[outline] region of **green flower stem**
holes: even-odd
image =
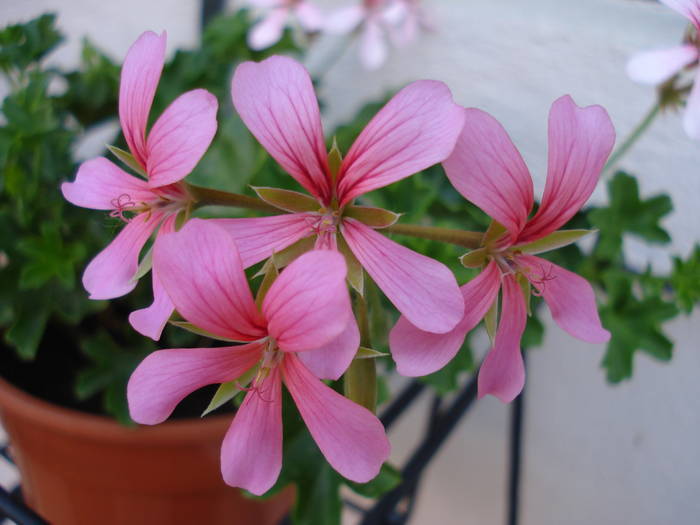
[[[256,210],[280,213],[279,209],[258,198],[254,197],[207,188],[188,184],[187,189],[192,196],[196,201],[196,207],[211,205],[217,205],[237,207]]]
[[[630,149],[649,127],[660,112],[661,104],[657,101],[652,108],[647,113],[642,120],[633,130],[623,142],[617,147],[608,160],[603,169],[603,176],[609,175],[613,173],[616,166],[620,160]]]
[[[483,233],[467,231],[456,229],[428,226],[424,226],[407,224],[395,224],[381,230],[387,232],[439,241],[457,245],[471,249],[479,248],[483,237]]]

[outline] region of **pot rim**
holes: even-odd
[[[139,443],[143,445],[168,442],[200,441],[207,436],[218,436],[222,438],[227,428],[233,420],[233,414],[224,414],[183,420],[169,421],[154,426],[138,425],[131,427],[123,425],[108,417],[82,412],[43,400],[20,389],[0,376],[0,415],[4,419],[9,416],[15,419],[22,419],[37,426],[43,427],[50,431],[59,430],[63,433],[90,438],[96,438],[124,443]]]

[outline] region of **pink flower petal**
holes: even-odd
[[[512,242],[524,227],[533,204],[533,188],[531,176],[521,156],[505,130],[498,121],[486,112],[476,109],[465,109],[465,123],[451,156],[443,163],[447,176],[455,188],[465,197],[506,228],[511,235]]]
[[[356,220],[346,218],[343,222],[343,235],[353,253],[379,287],[400,312],[414,325],[421,330],[436,333],[445,333],[455,328],[464,315],[464,302],[455,278],[451,271],[442,263],[408,249],[392,241]]]
[[[127,393],[130,415],[138,423],[151,425],[160,423],[168,418],[178,403],[186,396],[195,390],[207,385],[231,381],[239,377],[258,362],[261,356],[263,347],[262,343],[252,343],[247,345],[213,348],[170,349],[153,352],[142,361],[132,374],[127,385]]]
[[[142,166],[146,167],[147,158],[145,133],[149,114],[164,63],[166,41],[167,37],[165,31],[159,36],[152,32],[147,31],[131,46],[124,61],[121,72],[119,99],[119,113],[122,130],[128,145],[135,158]]]
[[[85,288],[90,294],[90,299],[109,299],[119,297],[128,293],[134,289],[136,282],[133,278],[137,270],[139,255],[144,245],[163,217],[162,213],[139,213],[122,229],[112,242],[93,259],[84,271],[82,281]]]
[[[569,95],[560,98],[553,103],[549,117],[548,175],[542,201],[537,213],[527,224],[518,241],[527,242],[541,238],[560,228],[578,211],[591,195],[599,178],[602,169],[613,147],[615,140],[615,133],[611,120],[604,108],[598,106],[578,107]]]
[[[700,70],[696,75],[693,87],[687,99],[683,122],[684,128],[689,137],[695,139],[700,139]]]
[[[356,354],[360,344],[360,333],[355,318],[349,309],[347,326],[341,334],[324,345],[316,349],[297,353],[298,357],[302,362],[314,375],[320,379],[338,380],[350,365]]]
[[[233,103],[244,123],[272,157],[308,191],[322,201],[328,204],[330,197],[330,189],[327,171],[327,158],[318,104],[309,75],[302,65],[290,58],[274,56],[259,63],[246,62],[238,66],[232,79],[232,95]]]
[[[179,313],[188,321],[210,333],[229,339],[247,341],[258,339],[266,335],[264,322],[253,300],[234,241],[223,229],[202,219],[190,219],[178,233],[163,235],[154,248],[154,265],[158,270],[158,276]]]
[[[445,84],[437,81],[425,80],[414,82],[397,93],[370,122],[354,142],[343,162],[340,175],[339,190],[341,205],[360,195],[404,178],[444,160],[452,151],[464,121],[463,110],[453,102],[451,93]]]
[[[280,348],[285,351],[301,351],[319,348],[340,335],[346,329],[350,309],[349,296],[345,281],[347,271],[344,258],[340,253],[327,250],[313,250],[302,255],[285,268],[270,288],[263,302],[262,311],[268,324],[268,332],[277,342]]]
[[[150,187],[162,186],[179,181],[191,172],[208,148],[216,132],[217,126],[216,116],[218,105],[215,96],[203,89],[196,89],[183,94],[170,104],[154,124],[148,136],[146,145],[147,151],[146,166]]]
[[[522,255],[518,259],[518,263],[530,268],[530,273],[526,276],[542,295],[546,302],[556,323],[563,329],[573,336],[581,340],[592,343],[600,343],[607,342],[610,338],[610,333],[602,327],[596,305],[595,293],[588,281],[578,275],[548,261],[538,257]]]
[[[636,82],[653,85],[659,84],[665,82],[689,64],[698,59],[698,50],[696,46],[690,45],[682,45],[667,49],[656,50],[637,54],[627,63],[627,75]]]
[[[221,451],[221,470],[224,481],[229,485],[246,489],[256,495],[262,495],[272,487],[278,478],[282,465],[282,403],[280,370],[276,366],[257,389],[248,392],[224,438]]]
[[[356,404],[342,396],[313,376],[300,362],[295,354],[287,354],[282,364],[284,381],[297,406],[302,417],[322,453],[333,468],[345,477],[355,482],[364,483],[375,477],[390,452],[390,445],[381,422],[369,410]]]
[[[129,322],[134,329],[141,334],[154,340],[159,340],[163,330],[174,309],[174,305],[167,294],[158,276],[158,272],[157,268],[153,267],[151,273],[154,301],[149,307],[137,310],[133,312],[129,315]],[[162,223],[157,234],[155,242],[164,234],[174,232],[177,214],[171,214]]]
[[[333,34],[346,34],[356,29],[366,15],[366,10],[360,5],[352,5],[336,10],[327,17],[324,26],[324,31]]]
[[[690,20],[697,29],[700,30],[700,0],[659,0],[663,3],[683,16]]]
[[[149,188],[146,182],[128,174],[104,157],[99,157],[82,163],[79,168],[74,183],[66,182],[61,185],[61,190],[65,199],[75,205],[87,208],[102,210],[111,210],[117,208],[120,201],[124,203],[133,203],[133,207],[140,203],[154,200],[156,196]]]
[[[295,12],[300,24],[305,31],[309,32],[313,32],[321,30],[323,26],[323,16],[318,7],[308,1],[302,1],[296,5]]]
[[[494,347],[490,350],[480,368],[478,379],[478,394],[480,398],[488,394],[493,395],[505,403],[512,401],[523,389],[525,378],[524,365],[520,348],[520,342],[526,323],[527,316],[525,302],[522,290],[520,286],[511,274],[503,278],[502,287],[503,291],[501,309],[501,316],[495,338]]]
[[[436,334],[420,330],[413,325],[403,316],[399,320],[390,333],[389,339],[392,356],[396,363],[399,374],[411,377],[427,375],[441,369],[454,358],[464,341],[466,334],[475,327],[484,316],[496,298],[500,285],[500,274],[497,265],[491,261],[480,274],[461,288],[465,306],[464,316],[454,329],[444,334]]]
[[[225,229],[235,241],[245,269],[265,259],[293,244],[297,241],[312,234],[310,223],[311,219],[309,214],[299,213],[281,215],[256,218],[211,219],[211,221]]]
[[[248,34],[248,44],[251,49],[256,50],[262,50],[272,46],[281,39],[287,20],[289,12],[288,7],[272,9],[266,16],[252,27]]]

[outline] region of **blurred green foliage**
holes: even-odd
[[[113,237],[118,223],[97,212],[78,208],[64,201],[59,190],[60,183],[72,179],[78,167],[72,152],[95,127],[116,120],[120,66],[85,39],[78,70],[62,71],[44,66],[44,57],[62,41],[52,14],[25,23],[0,30],[0,67],[11,91],[3,101],[0,134],[0,324],[5,342],[25,359],[32,359],[41,347],[46,323],[57,323],[77,341],[90,365],[76,372],[75,394],[79,400],[102,394],[106,411],[128,423],[124,385],[136,364],[155,346],[132,332],[126,314],[150,301],[150,281],[144,278],[134,294],[114,302],[90,301],[79,280],[85,266]],[[700,245],[687,259],[675,258],[673,270],[667,276],[629,271],[621,248],[625,235],[635,235],[650,243],[667,243],[670,238],[659,222],[673,209],[668,195],[641,198],[635,177],[619,172],[608,184],[609,204],[576,214],[568,226],[600,230],[590,254],[573,245],[544,256],[588,278],[600,294],[602,322],[613,334],[602,363],[609,381],[617,382],[632,376],[634,354],[640,350],[659,360],[671,359],[673,344],[663,332],[663,324],[681,311],[689,313],[700,298]],[[216,95],[220,103],[218,132],[209,150],[188,180],[194,183],[252,195],[248,185],[299,188],[260,147],[234,112],[228,90],[233,68],[243,60],[260,60],[271,54],[301,54],[289,33],[274,47],[263,52],[250,51],[245,42],[250,23],[245,10],[214,19],[205,30],[198,48],[178,51],[165,66],[151,115],[152,120],[183,91],[203,87]],[[290,399],[285,393],[284,467],[275,491],[292,482],[298,485],[298,498],[293,514],[295,524],[339,524],[340,518],[339,487],[344,483],[363,496],[377,497],[400,482],[400,473],[386,464],[378,478],[364,486],[344,481],[324,460]],[[490,219],[455,191],[438,165],[403,181],[364,196],[361,202],[402,213],[402,222],[484,231]],[[477,365],[469,339],[448,367],[422,379],[442,395],[454,390]],[[465,250],[450,245],[397,235],[395,240],[447,264],[463,284],[476,274],[456,261]],[[373,348],[387,352],[387,334],[397,314],[373,284],[367,284]],[[348,150],[355,137],[388,99],[390,95],[361,109],[352,121],[333,131],[343,152]],[[540,346],[544,336],[539,299],[533,298],[533,314],[523,339],[523,348]],[[160,343],[161,347],[192,346],[198,336],[169,328]],[[231,209],[226,213],[244,215],[246,211]],[[124,148],[121,135],[112,141]],[[391,370],[390,359],[379,359]]]

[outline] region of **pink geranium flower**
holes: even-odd
[[[332,174],[329,168],[318,106],[309,75],[300,64],[290,58],[272,57],[260,63],[247,62],[238,67],[232,81],[232,101],[245,124],[267,150],[316,200],[295,192],[288,192],[303,202],[306,210],[277,216],[243,219],[220,219],[219,223],[226,227],[238,244],[245,268],[264,259],[305,237],[315,237],[317,248],[335,248],[343,242],[395,306],[417,326],[432,333],[450,331],[462,317],[463,303],[455,278],[446,266],[393,242],[359,220],[348,216],[352,201],[360,195],[404,178],[446,158],[453,148],[464,118],[461,108],[454,104],[449,90],[442,82],[418,81],[401,90],[372,120],[355,141],[336,173]]]
[[[389,37],[399,46],[407,44],[415,38],[420,27],[427,28],[431,26],[420,5],[420,0],[363,0],[362,2],[351,6],[344,7],[329,15],[324,28],[327,32],[337,34],[344,34],[359,30],[360,36],[359,50],[361,63],[369,70],[378,69],[386,60],[388,53],[387,37]]]
[[[146,31],[129,49],[122,68],[119,98],[119,113],[122,129],[137,169],[147,176],[147,180],[132,176],[102,156],[85,162],[79,168],[75,181],[61,186],[64,197],[73,204],[88,208],[111,211],[110,215],[122,219],[126,224],[114,240],[90,262],[83,275],[83,284],[92,299],[109,299],[128,294],[135,286],[139,254],[152,233],[160,227],[159,234],[173,231],[177,215],[187,207],[191,199],[181,181],[193,169],[208,147],[216,131],[216,114],[218,105],[215,97],[204,89],[197,89],[181,95],[164,111],[147,134],[146,129],[151,106],[164,63],[166,36]],[[157,268],[153,267],[152,275],[154,302],[150,307],[132,313],[129,318],[133,327],[142,334],[157,340],[174,307],[160,285]]]
[[[683,45],[661,50],[657,50],[638,54],[631,59],[627,66],[627,74],[636,82],[653,85],[665,82],[680,72],[685,68],[693,66],[697,69],[692,89],[687,99],[687,103],[683,122],[686,133],[693,138],[700,138],[700,68],[697,67],[700,56],[700,0],[659,0],[679,13],[690,21],[694,29],[694,34],[688,35],[687,40]]]
[[[294,17],[305,31],[310,33],[321,30],[323,23],[323,18],[319,9],[311,2],[307,0],[248,0],[252,6],[268,10],[263,18],[252,27],[248,35],[248,43],[251,49],[260,50],[270,47],[281,39],[284,29],[290,17]]]
[[[242,487],[259,496],[275,483],[282,465],[281,384],[285,385],[293,398],[311,434],[329,463],[342,475],[354,481],[365,482],[376,476],[390,449],[382,424],[371,412],[339,394],[318,379],[338,379],[352,361],[359,344],[359,333],[351,309],[345,280],[346,266],[341,254],[326,250],[308,252],[289,265],[272,284],[258,309],[249,288],[235,243],[225,231],[210,221],[192,219],[177,233],[164,236],[155,249],[154,256],[162,282],[180,314],[194,325],[224,340],[246,342],[242,345],[210,348],[160,350],[148,356],[133,373],[126,389],[132,418],[143,425],[163,422],[187,394],[205,385],[234,381],[252,370],[254,376],[246,395],[224,439],[221,454],[222,476],[229,485]]]
[[[460,193],[479,207],[497,222],[485,236],[483,247],[467,255],[484,268],[478,276],[461,288],[467,308],[460,324],[448,334],[430,334],[416,327],[405,316],[400,319],[390,334],[390,345],[399,373],[410,376],[425,375],[441,368],[455,356],[468,332],[484,317],[502,292],[501,312],[494,343],[479,371],[479,395],[492,394],[506,403],[516,397],[523,388],[525,375],[519,344],[527,318],[526,299],[522,289],[531,286],[544,298],[556,323],[576,338],[593,343],[607,342],[611,334],[600,325],[593,289],[587,281],[577,275],[534,255],[571,242],[574,237],[565,232],[557,232],[586,202],[596,185],[601,170],[614,144],[614,130],[606,111],[598,105],[579,109],[568,95],[554,102],[549,115],[549,157],[546,187],[539,209],[533,217],[528,218],[533,206],[533,189],[531,177],[520,155],[504,129],[493,117],[477,109],[466,109],[465,125],[453,153],[444,164],[449,179]]]

